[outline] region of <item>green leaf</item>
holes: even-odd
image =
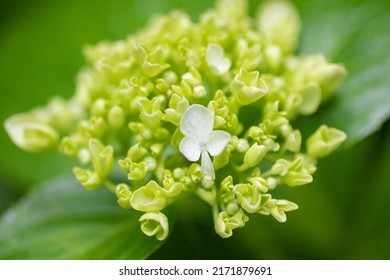
[[[141,232],[138,220],[141,214],[130,210],[124,210],[117,205],[115,196],[103,189],[98,191],[88,191],[84,189],[71,177],[67,176],[48,181],[36,187],[19,203],[4,214],[0,221],[0,259],[144,259],[160,247],[162,243],[158,241],[153,237],[147,237]]]
[[[349,74],[348,78],[338,90],[334,98],[312,117],[299,120],[302,126],[309,130],[314,131],[316,127],[324,123],[347,132],[348,137],[346,144],[351,145],[363,139],[380,128],[383,123],[390,117],[390,80],[388,76],[390,69],[390,57],[387,52],[390,45],[389,27],[390,17],[390,5],[384,1],[318,1],[301,1],[297,3],[300,9],[303,20],[303,32],[300,53],[313,53],[322,52],[333,61],[345,64]]]

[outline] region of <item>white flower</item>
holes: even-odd
[[[198,104],[193,104],[184,113],[180,122],[180,130],[185,136],[182,140],[179,146],[180,151],[188,160],[193,162],[198,161],[201,156],[201,160],[202,176],[211,178],[213,181],[215,178],[214,168],[209,155],[216,156],[222,153],[227,144],[230,140],[231,136],[228,132],[219,130],[213,130],[214,122],[214,117],[213,113],[203,106]]]
[[[225,73],[230,69],[231,63],[229,59],[224,57],[224,52],[223,48],[219,44],[211,43],[209,43],[207,48],[206,55],[206,61],[213,73],[219,76]]]

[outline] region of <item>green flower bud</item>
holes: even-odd
[[[123,127],[125,123],[126,119],[126,116],[125,111],[122,107],[118,106],[115,106],[111,108],[108,113],[108,122],[111,127],[115,129],[119,129]]]
[[[250,184],[246,183],[248,184],[237,184],[233,189],[239,201],[242,208],[249,213],[254,213],[260,210],[261,198],[261,194],[259,190],[255,185]]]
[[[232,231],[235,229],[243,227],[245,224],[249,219],[243,212],[244,211],[238,211],[235,215],[231,216],[224,211],[222,213],[221,211],[215,221],[215,229],[216,233],[220,235],[222,238],[226,238],[231,237],[233,233]]]
[[[213,178],[209,175],[203,175],[202,173],[202,177],[201,184],[202,182],[202,187],[206,189],[210,189],[214,187],[215,183]]]
[[[193,86],[197,86],[202,84],[202,78],[199,72],[195,67],[191,66],[189,72],[185,73],[182,77],[182,81],[183,80],[187,82]]]
[[[101,98],[94,100],[90,110],[92,116],[102,117],[106,115],[108,110],[108,105],[106,100]]]
[[[130,165],[128,173],[128,179],[131,180],[143,180],[148,170],[148,164],[144,162],[136,163],[137,162],[132,162]]]
[[[256,143],[254,143],[247,151],[245,154],[244,159],[243,165],[242,167],[246,169],[252,167],[253,167],[259,164],[266,154],[267,153],[267,149],[264,145],[260,145]]]
[[[67,101],[62,98],[57,96],[52,98],[45,109],[43,109],[43,114],[42,119],[48,121],[51,127],[58,131],[63,132],[68,132],[69,128],[70,130],[76,121],[83,117],[84,111],[81,105],[73,98]]]
[[[285,146],[287,150],[292,152],[297,153],[300,151],[302,138],[299,130],[294,130],[293,132],[289,134],[286,140],[285,145]]]
[[[178,78],[177,74],[173,71],[168,70],[170,71],[165,71],[163,75],[165,80],[171,85],[176,83],[178,82]]]
[[[309,137],[306,143],[307,147],[307,151],[308,155],[314,158],[319,158],[327,156],[339,147],[341,143],[345,140],[347,136],[344,132],[334,128],[330,128],[325,125],[322,125]]]
[[[143,214],[139,220],[141,223],[141,229],[145,235],[149,236],[150,237],[155,235],[157,239],[161,241],[166,239],[169,233],[169,226],[167,217],[162,213],[160,212],[151,212]]]
[[[53,128],[27,113],[23,114],[17,114],[10,117],[5,121],[4,127],[12,141],[20,148],[26,151],[33,152],[38,152],[52,149],[57,146],[59,138],[58,134]]]
[[[255,177],[248,178],[248,181],[260,191],[260,192],[265,193],[268,191],[268,180],[266,180],[263,178],[259,176]]]
[[[308,81],[313,80],[311,81],[317,82],[321,89],[322,101],[328,100],[332,93],[341,83],[345,79],[347,72],[344,66],[339,64],[329,63],[326,59],[322,54],[318,54],[303,58],[300,64],[299,62],[298,65],[299,69],[295,70],[296,75],[301,75],[305,77]]]
[[[290,53],[295,50],[299,35],[301,26],[301,24],[298,13],[293,5],[286,1],[267,1],[261,6],[257,14],[258,27],[260,31],[265,37],[267,41],[277,44],[282,48],[285,53]]]
[[[159,211],[163,209],[167,206],[168,202],[167,197],[163,189],[153,180],[151,180],[144,186],[134,191],[132,196],[130,200],[130,203],[133,209],[140,211],[147,212]]]
[[[91,155],[88,149],[86,148],[82,148],[78,151],[77,156],[78,160],[83,164],[86,164],[90,162],[91,160]]]
[[[248,131],[248,136],[252,139],[257,142],[262,142],[267,139],[267,137],[263,129],[257,126],[251,126]]]
[[[186,174],[185,170],[182,168],[175,168],[173,171],[173,175],[175,179],[179,179],[185,176]]]
[[[344,66],[339,64],[336,64],[328,63],[320,67],[319,66],[316,73],[315,71],[315,77],[321,87],[322,90],[324,94],[323,95],[323,100],[327,100],[330,96],[329,92],[330,93],[333,92],[341,83],[345,78],[347,76],[347,72]]]
[[[176,94],[173,94],[169,102],[169,108],[165,110],[165,114],[163,117],[164,120],[172,123],[178,126],[179,125],[182,114],[188,109],[189,105],[189,103],[187,99]]]
[[[163,115],[160,109],[160,101],[158,98],[154,98],[150,100],[146,98],[143,98],[138,100],[138,106],[140,113],[139,117],[143,123],[149,127],[154,128],[159,126],[162,116]]]
[[[103,118],[99,117],[95,117],[93,116],[87,121],[81,121],[80,124],[80,129],[83,134],[89,138],[90,137],[101,138],[107,130],[107,126]]]
[[[152,151],[152,156],[156,157],[160,155],[162,152],[164,148],[164,145],[159,143],[154,143],[156,144],[152,144],[150,147],[151,153]]]
[[[317,82],[312,81],[305,85],[301,87],[298,91],[298,92],[302,97],[302,101],[298,108],[299,112],[300,113],[304,115],[309,115],[315,113],[319,107],[321,103],[321,90]]]
[[[207,93],[206,88],[202,85],[198,85],[193,88],[193,97],[196,99],[200,99],[205,97]]]
[[[73,172],[77,179],[82,185],[85,189],[90,190],[95,190],[99,188],[102,184],[102,183],[101,179],[99,175],[95,170],[95,172],[77,167],[73,167]]]
[[[277,45],[268,45],[267,47],[266,45],[264,52],[265,58],[268,64],[272,71],[279,71],[277,70],[281,67],[283,60],[283,55],[281,47]]]
[[[200,182],[202,177],[201,167],[199,164],[195,163],[192,163],[190,167],[188,172],[189,172],[191,180],[195,183],[196,183]]]
[[[233,183],[233,177],[229,175],[221,182],[221,187],[220,191],[221,191],[220,195],[221,203],[222,203],[225,205],[226,205],[231,202],[235,199],[235,195],[233,191],[234,186]]]
[[[139,161],[143,159],[147,154],[147,150],[144,148],[138,143],[129,148],[127,155],[132,161]]]
[[[170,67],[170,65],[166,63],[165,62],[165,55],[163,49],[159,46],[156,47],[153,51],[149,52],[147,52],[145,48],[140,44],[139,44],[134,47],[134,48],[138,58],[141,64],[142,71],[149,77],[153,77],[159,74],[163,71]]]
[[[121,183],[116,186],[117,203],[123,208],[125,209],[129,209],[131,208],[130,201],[132,193],[129,186],[127,184]]]
[[[127,90],[123,91],[125,92],[128,90],[136,97],[129,100],[130,104],[130,111],[135,113],[136,111],[137,113],[138,106],[137,101],[142,98],[148,96],[150,92],[154,91],[154,85],[147,77],[143,76],[132,76],[129,80],[129,84]]]
[[[172,185],[176,183],[176,182],[173,177],[172,171],[167,169],[165,169],[163,173],[164,176],[163,181],[163,185],[165,189],[169,189],[173,186]]]
[[[78,155],[79,152],[78,147],[78,140],[74,137],[63,137],[60,144],[60,151],[66,155],[69,156],[73,157]]]
[[[150,156],[148,157],[147,157],[143,159],[143,163],[145,163],[146,164],[148,168],[146,169],[149,171],[153,171],[155,170],[157,166],[157,162],[155,158]]]
[[[237,152],[242,153],[243,153],[247,152],[249,148],[249,144],[247,140],[243,138],[240,138],[237,143],[237,147],[236,148]]]
[[[270,213],[278,222],[282,223],[286,222],[287,218],[285,212],[289,212],[298,209],[298,205],[289,201],[283,199],[281,200],[271,199],[267,204],[268,210],[269,208]]]
[[[91,156],[92,163],[94,168],[101,177],[107,177],[110,173],[113,168],[113,150],[112,146],[103,146],[98,140],[94,139],[90,139],[89,142],[89,148]]]
[[[273,189],[277,186],[277,180],[273,177],[268,177],[266,181],[267,181],[267,184],[268,188],[272,190]]]
[[[229,216],[233,216],[235,214],[240,210],[240,206],[235,203],[236,202],[232,202],[227,205],[225,210],[226,212]]]
[[[163,189],[163,190],[165,194],[168,198],[173,198],[178,197],[181,193],[183,191],[184,187],[183,183],[179,182],[180,183],[176,182],[175,183],[171,185],[167,188]]]
[[[271,169],[271,173],[274,175],[278,175],[283,176],[287,173],[289,169],[289,165],[290,165],[288,161],[284,159],[278,159],[272,167]]]
[[[162,94],[166,94],[170,87],[170,84],[164,79],[157,79],[156,84],[156,89],[157,93]]]
[[[241,68],[238,74],[236,75],[231,84],[231,89],[234,95],[238,102],[242,105],[247,105],[252,103],[256,101],[268,93],[268,88],[264,81],[259,77],[259,71],[248,72],[245,68]]]
[[[282,178],[282,182],[291,187],[299,186],[307,184],[312,182],[313,181],[313,177],[305,172],[288,171]]]

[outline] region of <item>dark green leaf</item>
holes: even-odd
[[[323,52],[333,61],[345,64],[349,74],[347,79],[337,92],[333,100],[314,116],[300,120],[307,127],[312,131],[321,124],[325,123],[345,131],[348,135],[347,144],[351,145],[363,139],[380,128],[390,115],[390,81],[388,77],[390,70],[390,57],[387,50],[390,45],[390,5],[384,1],[303,1],[298,3],[303,19],[303,29],[301,49],[301,53],[312,53]]]
[[[0,259],[143,259],[160,247],[161,243],[153,237],[147,237],[141,232],[138,221],[140,214],[134,211],[121,209],[116,203],[115,196],[105,190],[93,191],[85,191],[72,177],[63,177],[46,182],[37,187],[13,208],[6,212],[0,221]]]

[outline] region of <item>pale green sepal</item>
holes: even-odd
[[[249,219],[244,213],[242,210],[231,216],[226,212],[225,211],[221,212],[220,212],[215,221],[215,232],[223,238],[227,238],[232,236],[234,228],[235,229],[240,228],[244,226],[245,224]]]
[[[289,212],[298,209],[298,205],[292,202],[282,199],[281,200],[271,199],[267,204],[267,208],[269,209],[270,213],[278,222],[282,223],[286,222],[287,218],[286,213],[284,212]]]
[[[134,191],[132,196],[130,200],[130,203],[133,209],[140,211],[147,212],[159,211],[165,208],[168,203],[166,195],[163,189],[154,181],[154,180],[150,181],[144,186]]]
[[[138,161],[143,159],[147,154],[147,150],[138,143],[129,148],[128,153],[127,151],[127,156],[133,161]]]
[[[143,180],[148,170],[148,164],[144,162],[136,163],[137,162],[132,162],[130,165],[128,173],[128,179],[131,180]]]
[[[141,216],[139,220],[141,223],[141,229],[145,235],[149,236],[150,237],[155,235],[157,239],[161,241],[167,238],[167,237],[169,233],[169,226],[167,217],[162,213],[160,212],[148,212]]]
[[[271,174],[276,175],[284,176],[287,172],[288,172],[290,163],[287,160],[283,159],[278,159],[272,167],[271,170]]]
[[[335,128],[330,128],[326,125],[322,125],[309,137],[306,143],[307,147],[307,151],[308,155],[314,158],[319,158],[327,156],[339,147],[343,141],[347,138],[346,134],[342,131]]]
[[[129,186],[127,184],[123,183],[116,185],[116,188],[117,202],[122,208],[126,209],[130,209],[131,208],[130,201],[132,193]]]
[[[99,175],[96,171],[94,172],[90,170],[84,169],[77,167],[73,167],[73,172],[77,179],[82,185],[85,189],[90,190],[95,190],[99,188],[102,184],[102,181]]]
[[[269,89],[264,80],[259,77],[259,71],[248,72],[245,68],[241,68],[238,74],[236,75],[231,84],[231,89],[234,95],[238,102],[242,105],[247,105],[252,103],[258,100],[262,97],[268,93]]]
[[[257,16],[258,27],[261,32],[269,42],[274,43],[281,47],[285,53],[290,53],[294,51],[296,47],[301,27],[300,19],[297,11],[293,5],[290,2],[282,0],[275,1],[268,1],[263,4],[258,11]]]
[[[285,148],[289,151],[296,153],[298,153],[299,152],[301,148],[301,144],[302,140],[301,134],[299,130],[295,130],[289,134],[286,140],[285,144]]]
[[[114,106],[109,110],[107,118],[108,118],[108,122],[111,127],[118,130],[118,129],[122,128],[125,125],[125,121],[126,117],[125,111],[122,107],[118,106]]]
[[[239,201],[242,208],[249,213],[254,213],[260,210],[261,200],[261,193],[258,188],[254,185],[247,183],[245,184],[239,184],[235,185],[233,190],[237,197],[238,201]]]
[[[160,101],[158,98],[154,98],[150,100],[146,98],[142,98],[137,101],[137,104],[140,112],[139,116],[142,122],[149,127],[154,128],[159,126],[161,119],[163,114],[160,109],[161,106]]]
[[[303,115],[310,115],[316,112],[318,109],[321,103],[322,96],[321,95],[321,89],[318,84],[318,83],[313,81],[301,87],[298,91],[298,92],[302,97],[302,101],[298,109],[299,113]]]
[[[38,152],[55,148],[57,146],[59,139],[59,135],[52,127],[33,116],[27,113],[22,113],[11,116],[7,119],[4,124],[5,129],[13,142],[20,148],[26,151],[33,152]]]
[[[303,185],[311,183],[313,181],[313,177],[305,172],[288,171],[286,175],[282,177],[282,182],[291,187],[294,187]]]
[[[258,165],[267,153],[267,149],[264,145],[260,145],[256,143],[254,143],[247,151],[245,154],[244,159],[243,166],[239,169],[246,169]]]
[[[268,192],[269,187],[268,186],[268,180],[265,179],[259,176],[255,177],[252,177],[248,178],[248,182],[249,182],[253,185],[257,187],[260,192],[264,193]]]
[[[147,52],[145,48],[140,44],[137,45],[133,47],[136,53],[141,64],[141,67],[143,71],[147,76],[152,77],[153,77],[159,74],[163,71],[170,67],[170,65],[166,63],[165,62],[165,55],[163,50],[161,46],[157,46],[153,51],[149,52]]]
[[[99,140],[95,139],[90,139],[89,142],[89,147],[92,163],[94,168],[98,173],[101,177],[107,177],[110,173],[113,168],[113,147],[111,146],[103,146]]]

